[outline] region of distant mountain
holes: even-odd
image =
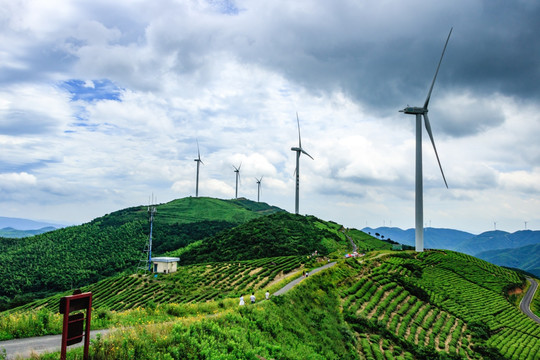
[[[488,231],[462,242],[456,249],[458,251],[473,255],[475,255],[481,252],[500,249],[506,249],[515,248],[540,243],[540,231],[524,230],[512,233],[496,230],[498,231]]]
[[[426,228],[424,231],[424,244],[425,248],[456,250],[462,242],[472,239],[476,235],[466,232],[457,230],[441,228]],[[405,230],[395,227],[383,227],[373,228],[367,227],[361,230],[374,236],[377,234],[384,236],[384,239],[390,239],[406,245],[415,246],[415,229],[409,229]]]
[[[36,235],[44,233],[51,231],[57,230],[57,228],[50,226],[48,227],[44,227],[40,229],[30,230],[21,230],[15,229],[11,227],[8,227],[0,229],[0,237],[9,238],[22,238]]]
[[[65,225],[55,224],[51,223],[20,218],[2,217],[0,215],[0,229],[9,228],[20,230],[36,230],[48,227],[57,228],[61,228]]]
[[[88,223],[64,228],[23,239],[7,238],[0,238],[0,309],[24,303],[35,297],[40,297],[48,293],[86,285],[106,277],[129,271],[134,271],[142,256],[149,233],[147,206],[138,206],[117,211],[95,219]],[[257,203],[247,200],[225,200],[210,198],[197,198],[189,197],[162,204],[156,205],[157,210],[153,226],[153,254],[157,255],[186,246],[194,242],[240,225],[256,218],[283,211],[264,203]]]
[[[477,257],[497,265],[515,268],[519,268],[529,272],[540,278],[540,243],[529,245],[511,249],[503,249],[487,251],[477,254]]]
[[[478,257],[498,265],[521,269],[540,276],[540,231],[525,230],[512,233],[501,231],[490,231],[477,235],[461,231],[449,229],[426,228],[424,232],[424,244],[425,248],[454,250]],[[367,227],[361,230],[374,236],[379,233],[378,239],[383,235],[385,239],[389,239],[404,244],[414,246],[415,240],[415,229],[404,230],[394,227],[387,227],[371,228]]]

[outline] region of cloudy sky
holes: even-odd
[[[298,143],[296,111],[300,119],[303,148],[315,158],[301,157],[300,211],[352,227],[414,226],[414,116],[397,112],[408,105],[422,107],[450,27],[454,27],[430,103],[430,121],[449,189],[444,185],[430,141],[424,129],[424,216],[426,226],[454,228],[477,233],[495,228],[510,231],[540,228],[540,2],[532,0],[378,1],[258,1],[208,0],[24,1],[0,0],[0,215],[78,224],[121,208],[146,204],[152,192],[160,203],[195,194],[197,139],[202,157],[200,195],[229,199],[234,197],[234,167],[242,163],[239,196],[256,199],[256,177],[263,176],[261,200],[294,212],[294,181],[295,153],[289,149]]]

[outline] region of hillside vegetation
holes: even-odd
[[[470,256],[449,251],[428,251],[423,253],[405,252],[390,252],[364,258],[342,260],[334,267],[309,277],[285,295],[242,307],[237,306],[236,292],[228,294],[218,301],[192,300],[213,309],[203,315],[186,312],[184,307],[165,301],[159,304],[148,304],[145,313],[150,317],[160,313],[169,315],[156,325],[142,325],[113,333],[110,337],[99,339],[91,349],[91,359],[299,359],[442,359],[516,359],[535,360],[540,346],[540,326],[521,313],[513,303],[508,291],[524,283],[521,275]],[[224,274],[234,263],[212,264],[211,274]],[[169,282],[181,290],[188,274],[175,282],[171,273]],[[219,283],[227,277],[214,276],[210,281]],[[74,350],[71,358],[80,358],[80,351]],[[56,355],[43,355],[41,359],[54,359]],[[261,259],[260,264],[264,267],[270,262]],[[96,316],[105,314],[99,308]],[[252,260],[251,268],[259,266]],[[116,310],[107,316],[115,317]],[[237,274],[247,271],[238,269]],[[201,283],[204,277],[197,277]]]
[[[204,239],[199,245],[182,254],[182,264],[189,264],[216,261],[227,261],[244,260],[291,255],[307,255],[316,251],[323,256],[335,252],[348,252],[351,246],[349,242],[339,230],[342,226],[337,224],[323,221],[312,216],[303,216],[282,212],[264,217],[258,218],[234,228],[222,232],[213,237]],[[381,247],[385,243],[379,242]]]
[[[0,238],[0,306],[0,310],[19,305],[55,292],[83,286],[96,282],[104,278],[128,271],[132,272],[140,260],[149,232],[147,206],[141,206],[124,209],[104,216],[82,225],[69,227],[23,239]],[[263,203],[255,203],[248,200],[234,200],[230,201],[208,198],[185,198],[158,205],[153,230],[154,253],[158,254],[177,249],[199,240],[248,221],[281,210]]]

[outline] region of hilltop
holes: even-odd
[[[0,238],[0,309],[15,306],[52,293],[86,285],[123,272],[133,272],[141,257],[149,232],[147,206],[139,206],[120,210],[95,219],[88,223],[77,226],[73,226],[22,239]],[[154,251],[157,254],[177,249],[259,217],[268,215],[282,210],[264,203],[255,203],[246,199],[232,200],[224,200],[209,198],[193,198],[189,197],[158,205],[153,229]]]

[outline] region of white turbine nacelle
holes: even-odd
[[[402,112],[406,114],[424,114],[428,112],[428,109],[426,108],[414,107],[406,107],[405,109],[398,111],[401,112]]]

